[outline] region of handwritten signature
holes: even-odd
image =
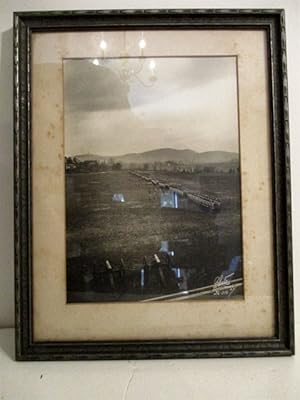
[[[232,287],[231,284],[231,280],[234,274],[234,271],[233,273],[226,275],[221,274],[221,275],[215,278],[212,291],[215,296],[219,296],[220,295],[229,297],[234,291],[236,288],[236,286]]]

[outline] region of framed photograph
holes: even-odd
[[[16,356],[18,360],[180,358],[293,355],[294,347],[291,222],[287,83],[284,10],[129,10],[25,12],[14,13],[15,202]]]

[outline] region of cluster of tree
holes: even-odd
[[[173,161],[157,162],[131,163],[122,163],[111,158],[111,159],[101,161],[97,160],[83,160],[76,157],[65,157],[65,167],[67,172],[90,172],[113,171],[118,171],[124,169],[129,169],[133,170],[142,169],[145,171],[165,171],[181,173],[208,173],[222,173],[235,174],[239,172],[239,165],[227,164],[214,164],[210,165],[181,163]]]
[[[96,160],[81,160],[75,157],[65,157],[65,168],[67,172],[97,172],[113,170],[121,170],[123,165],[119,162],[114,162],[111,160],[108,162],[103,162],[105,161],[100,162]]]
[[[234,174],[239,172],[239,167],[230,165],[212,165],[190,164],[179,163],[172,161],[165,161],[167,162],[143,163],[142,167],[144,171],[152,170],[155,171],[165,171],[185,173],[223,173]]]

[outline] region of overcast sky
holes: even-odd
[[[146,59],[139,74],[128,82],[120,79],[119,72],[122,68],[136,70],[139,66],[139,59],[133,59],[128,62],[121,59],[112,59],[95,66],[90,59],[72,60],[64,60],[65,149],[66,155],[90,153],[108,156],[120,155],[135,152],[141,152],[161,148],[190,149],[198,152],[218,150],[238,152],[238,127],[236,61],[234,57],[213,57],[171,58],[155,58],[155,75],[157,79],[151,87],[145,87],[140,81],[147,85],[151,84],[151,73],[149,66],[150,59]]]

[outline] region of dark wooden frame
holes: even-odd
[[[130,10],[19,12],[14,14],[14,121],[15,155],[15,270],[16,356],[17,360],[53,360],[175,358],[265,356],[281,356],[294,354],[293,276],[292,271],[291,208],[287,82],[286,49],[284,11],[279,9],[272,10],[246,9],[237,10],[205,9],[190,10],[186,9],[177,10]],[[78,31],[91,30],[154,29],[192,29],[263,29],[267,32],[270,88],[270,102],[272,130],[272,147],[271,145],[273,176],[274,238],[276,289],[276,335],[271,338],[238,338],[214,340],[186,340],[78,342],[50,342],[36,343],[33,339],[32,264],[32,224],[31,163],[31,33],[36,32]]]

